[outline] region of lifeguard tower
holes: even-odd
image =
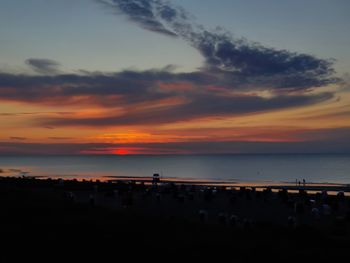
[[[152,184],[153,186],[157,186],[158,184],[159,182],[160,184],[160,175],[158,173],[154,173],[153,175]]]

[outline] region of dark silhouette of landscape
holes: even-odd
[[[24,259],[47,260],[47,254],[59,260],[100,260],[127,257],[128,259],[149,258],[193,259],[197,260],[229,258],[236,262],[259,261],[265,259],[278,262],[285,261],[301,261],[336,260],[347,256],[349,249],[350,199],[341,192],[332,196],[324,193],[309,194],[302,189],[297,193],[289,193],[286,189],[275,192],[268,188],[264,189],[247,188],[227,189],[223,187],[206,187],[173,183],[161,185],[158,181],[148,184],[121,181],[117,182],[67,181],[49,179],[45,180],[22,178],[0,178],[0,190],[2,251],[0,256],[3,262]]]

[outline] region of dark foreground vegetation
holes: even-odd
[[[148,186],[120,183],[113,184],[85,182],[85,183],[13,178],[0,178],[0,212],[1,262],[14,262],[19,260],[48,262],[59,260],[63,262],[89,260],[115,262],[136,259],[159,261],[196,259],[197,260],[226,258],[225,262],[269,261],[278,262],[294,261],[333,262],[350,257],[349,219],[346,211],[341,217],[337,212],[339,202],[345,205],[343,209],[348,209],[349,201],[344,197],[329,197],[328,203],[333,212],[324,220],[321,215],[314,221],[306,219],[300,221],[297,217],[308,217],[309,211],[308,196],[304,193],[292,195],[285,192],[277,194],[265,192],[258,193],[245,189],[225,191],[219,189],[215,196],[211,193],[194,189],[172,185],[165,189],[152,189]],[[211,218],[206,214],[214,211],[223,202],[238,214],[251,215],[251,218],[232,217],[223,213],[215,213]],[[256,210],[266,207],[274,207],[275,212],[268,210],[256,214],[245,211],[246,207]],[[283,207],[287,213],[296,217],[285,218]],[[286,220],[266,220],[275,216]],[[181,207],[186,207],[194,213],[184,212]],[[262,217],[265,212],[271,214],[267,217]]]

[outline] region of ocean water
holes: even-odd
[[[154,173],[159,173],[164,177],[184,179],[213,180],[239,182],[293,182],[304,179],[308,182],[319,183],[331,183],[350,184],[350,155],[341,154],[337,155],[315,154],[317,155],[290,154],[288,155],[203,155],[197,156],[193,155],[175,156],[83,156],[13,157],[0,156],[0,176],[17,176],[25,172],[30,176],[38,176],[70,179],[75,178],[79,180],[86,179],[97,179],[104,180],[114,176],[142,177],[150,176]]]

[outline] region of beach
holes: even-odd
[[[126,255],[131,258],[146,254],[153,257],[219,258],[233,254],[237,262],[244,262],[264,258],[285,259],[287,254],[289,259],[329,259],[332,252],[332,259],[345,256],[350,246],[349,198],[342,194],[330,195],[323,193],[310,194],[306,191],[290,192],[285,188],[276,192],[270,188],[240,187],[236,188],[217,186],[183,184],[175,182],[155,185],[125,181],[110,182],[45,179],[2,177],[0,181],[0,199],[2,209],[1,228],[4,252],[0,254],[4,262],[24,256],[38,259],[48,252],[54,253],[57,258],[73,257],[78,258],[106,258],[111,255]],[[26,254],[9,253],[18,249],[26,251]]]

